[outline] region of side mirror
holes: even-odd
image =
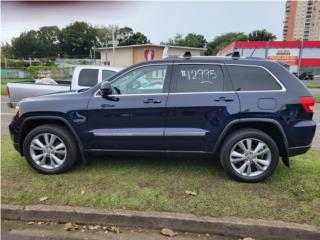
[[[111,95],[112,95],[113,91],[112,92],[112,87],[110,83],[111,82],[105,81],[100,85],[100,89],[102,97],[107,98]]]

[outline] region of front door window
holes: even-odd
[[[128,95],[133,94],[143,94],[164,93],[164,85],[168,66],[164,65],[159,66],[155,65],[153,66],[148,66],[139,68],[131,71],[122,76],[113,82],[112,81],[112,86],[117,90],[120,95],[124,94]]]

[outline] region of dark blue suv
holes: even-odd
[[[79,158],[88,163],[91,153],[140,153],[199,154],[211,156],[213,160],[218,159],[228,174],[240,181],[255,182],[263,180],[274,172],[280,155],[285,165],[289,166],[289,157],[305,153],[310,147],[315,131],[316,125],[312,118],[313,114],[312,109],[315,101],[310,93],[299,80],[278,63],[263,60],[226,57],[178,57],[133,65],[90,89],[78,92],[54,94],[24,100],[18,105],[17,113],[9,127],[15,148],[25,157],[30,165],[39,172],[49,174],[60,173],[70,169]]]

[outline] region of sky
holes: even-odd
[[[85,21],[95,25],[111,25],[128,26],[147,35],[151,42],[157,44],[162,41],[166,41],[178,33],[185,35],[190,32],[194,32],[198,34],[203,34],[208,41],[212,40],[215,36],[228,32],[243,32],[248,33],[257,29],[266,29],[276,35],[279,41],[282,39],[282,31],[285,5],[285,1],[267,1],[258,0],[254,1],[214,1],[208,2],[196,1],[156,2],[152,1],[142,2],[127,2],[123,1],[111,2],[96,2],[92,1],[80,2],[53,1],[45,2],[39,1],[33,2],[1,1],[1,42],[10,42],[13,37],[17,37],[22,32],[33,29],[37,29],[45,25],[56,25],[59,27],[63,27],[75,21]]]

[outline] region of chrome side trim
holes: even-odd
[[[268,72],[276,81],[281,87],[281,89],[279,90],[261,90],[253,91],[255,90],[249,91],[227,91],[207,92],[179,92],[161,93],[141,94],[132,94],[114,95],[110,95],[116,97],[125,96],[129,96],[160,95],[167,95],[165,94],[174,95],[181,95],[196,94],[200,94],[221,93],[237,93],[235,92],[244,93],[253,93],[266,92],[264,93],[273,92],[286,92],[287,90],[285,87],[277,77],[269,70],[263,66],[256,65],[242,64],[233,64],[213,63],[191,63],[186,62],[182,63],[174,62],[175,63],[159,64],[153,64],[140,66],[131,70],[131,71],[136,69],[139,68],[152,65],[191,65],[195,64],[196,65],[198,64],[207,65],[234,66],[239,66],[254,67],[261,68]],[[98,95],[99,90],[97,90],[94,95],[96,97],[100,97],[102,96]],[[112,81],[112,82],[120,77],[126,73],[124,73],[118,77]],[[125,72],[127,73],[131,72],[129,71],[130,72]]]
[[[163,136],[163,133],[153,132],[144,133],[136,132],[120,133],[122,132],[112,132],[108,133],[94,133],[93,132],[94,136],[107,137],[116,137],[133,136]]]
[[[217,63],[203,62],[174,62],[173,65],[216,65],[221,66],[225,65],[224,63],[216,62]]]
[[[97,129],[89,131],[95,136],[102,137],[123,137],[128,136],[132,137],[139,136],[163,136],[164,134],[164,128],[122,128],[118,129]]]
[[[172,137],[172,136],[176,137],[185,136],[205,136],[208,132],[207,130],[196,128],[166,128],[164,134],[164,136]]]
[[[208,132],[207,130],[198,128],[165,128],[167,129],[161,128],[122,128],[120,129],[101,129],[91,130],[90,133],[97,137],[141,137],[145,136],[154,137],[163,137],[161,136],[169,137],[190,136],[190,137],[199,136],[205,136]]]
[[[143,94],[128,94],[114,95],[110,95],[110,97],[120,97],[135,96],[156,96],[154,95],[161,96],[167,95],[170,93],[147,93]],[[101,97],[100,93],[99,95],[99,90],[95,93],[95,97]]]

